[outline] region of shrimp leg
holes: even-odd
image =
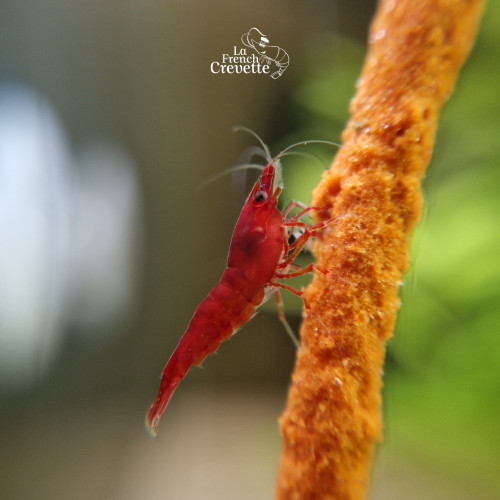
[[[288,322],[286,318],[283,301],[280,293],[278,288],[275,292],[276,301],[278,308],[278,313],[279,319],[283,325],[286,331],[296,348],[298,348],[300,344],[299,340]],[[274,285],[277,286],[279,285]]]

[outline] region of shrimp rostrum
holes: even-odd
[[[267,149],[262,143],[269,162],[263,169],[246,202],[239,217],[232,236],[226,268],[220,280],[197,308],[185,332],[163,371],[159,392],[146,417],[146,427],[154,437],[161,416],[179,383],[184,377],[192,365],[200,365],[207,356],[216,351],[221,342],[227,339],[253,317],[257,310],[272,294],[276,295],[280,318],[289,334],[295,338],[285,318],[280,293],[280,289],[285,289],[305,299],[302,292],[278,281],[309,273],[314,269],[314,264],[298,267],[292,263],[311,237],[317,236],[330,220],[309,225],[300,218],[315,208],[294,202],[282,212],[277,206],[282,187],[279,159],[291,146],[272,159]],[[290,217],[291,210],[299,208],[297,215]]]

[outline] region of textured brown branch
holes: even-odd
[[[422,205],[421,180],[431,156],[440,109],[452,91],[459,71],[473,44],[484,5],[483,0],[382,0],[371,28],[369,50],[356,95],[351,104],[351,118],[343,135],[343,144],[331,168],[314,191],[313,205],[321,208],[321,218],[340,217],[325,230],[324,241],[317,243],[316,254],[318,265],[329,270],[329,275],[317,273],[306,293],[311,307],[301,331],[301,340],[286,409],[280,421],[284,442],[277,487],[278,499],[361,499],[366,494],[374,448],[382,433],[381,394],[385,342],[391,337],[399,304],[398,289],[408,265],[409,234],[420,217]]]

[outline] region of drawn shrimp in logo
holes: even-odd
[[[260,63],[270,65],[273,61],[277,66],[279,70],[271,74],[272,79],[280,78],[289,65],[289,54],[281,48],[277,46],[270,46],[268,38],[255,27],[249,30],[249,32],[244,34],[241,39],[243,44],[248,47],[253,48],[260,56],[259,61]]]

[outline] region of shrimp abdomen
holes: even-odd
[[[227,339],[238,329],[251,319],[255,312],[257,306],[265,299],[265,291],[263,286],[251,286],[237,269],[227,268],[219,282],[199,305],[178,345],[164,369],[158,396],[148,412],[146,419],[146,426],[151,434],[155,435],[158,422],[177,386],[187,373],[191,365],[200,365],[207,356],[216,351],[221,342]]]

